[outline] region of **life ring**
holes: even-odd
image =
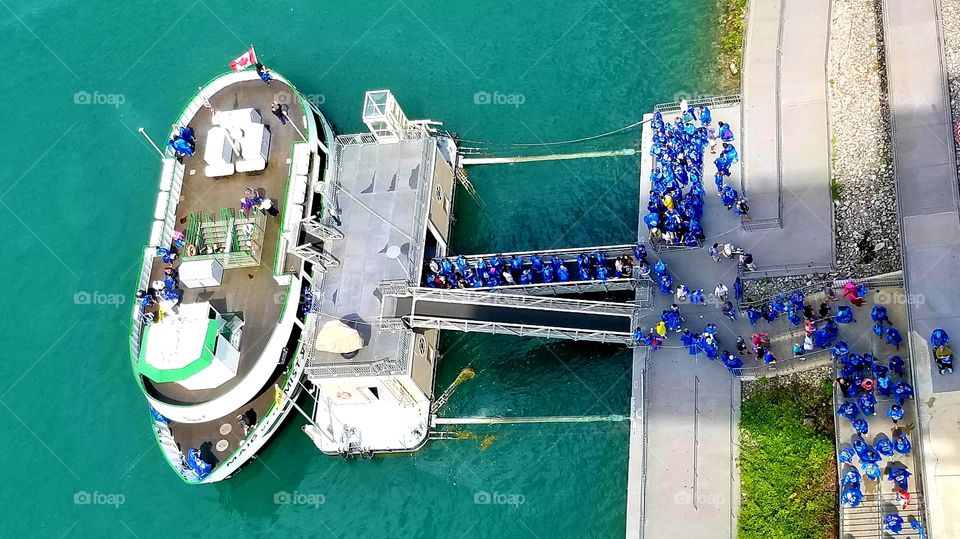
[[[197,254],[197,249],[196,245],[192,244],[189,244],[186,248],[186,255],[190,257],[196,256]]]
[[[348,399],[352,398],[352,394],[346,391],[340,391],[336,393],[336,397],[339,399]]]

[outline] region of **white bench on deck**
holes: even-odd
[[[218,177],[229,176],[235,173],[235,168],[232,161],[234,152],[229,140],[227,132],[224,128],[219,126],[208,129],[206,137],[206,143],[204,151],[204,160],[207,165],[204,170],[204,174],[208,177]]]

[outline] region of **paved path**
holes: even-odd
[[[824,271],[833,261],[832,202],[830,198],[830,153],[826,69],[830,23],[830,0],[766,0],[749,2],[743,76],[744,172],[743,187],[750,201],[752,221],[745,224],[766,228],[780,224],[795,236],[806,235],[816,240],[808,249],[810,259],[823,265],[817,270]]]
[[[944,65],[939,6],[937,0],[883,0],[886,65],[892,124],[894,157],[901,219],[905,285],[912,301],[909,305],[910,334],[924,452],[924,476],[931,537],[960,537],[960,467],[960,373],[942,377],[936,373],[928,341],[932,328],[943,327],[956,339],[960,338],[960,289],[957,285],[956,267],[960,259],[960,218],[954,148]]]

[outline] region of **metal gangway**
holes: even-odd
[[[613,245],[566,249],[543,250],[473,255],[462,255],[472,267],[476,267],[477,262],[482,259],[488,261],[495,256],[500,256],[507,265],[514,255],[523,258],[523,269],[531,268],[531,255],[541,255],[545,265],[549,263],[550,256],[554,256],[563,260],[566,267],[570,270],[571,280],[563,282],[520,284],[478,288],[472,290],[498,293],[536,295],[561,295],[609,292],[631,290],[651,284],[650,279],[640,277],[637,264],[631,275],[622,277],[612,277],[605,280],[592,280],[586,281],[574,280],[577,276],[577,255],[589,255],[596,252],[602,252],[611,261],[618,257],[625,255],[633,256],[634,244]],[[432,260],[440,265],[444,257],[437,257]],[[457,256],[445,257],[452,262]]]
[[[404,290],[400,287],[393,286],[380,288],[398,297],[398,304],[403,306],[398,313],[399,323],[379,324],[380,331],[396,331],[401,326],[411,328],[446,330],[611,343],[634,346],[632,333],[635,321],[646,308],[637,302],[621,303],[509,294],[492,294],[488,292],[460,289],[441,289],[410,287]]]

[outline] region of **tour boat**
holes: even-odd
[[[148,246],[144,248],[130,335],[131,362],[137,382],[146,397],[144,412],[168,463],[186,483],[209,483],[227,479],[260,451],[278,431],[303,386],[301,381],[307,361],[299,345],[307,314],[311,311],[311,263],[296,252],[308,231],[321,225],[324,186],[331,169],[330,147],[335,143],[332,127],[315,105],[280,74],[251,68],[255,58],[247,65],[240,65],[204,85],[175,120],[167,145],[158,151],[162,154],[158,197]]]

